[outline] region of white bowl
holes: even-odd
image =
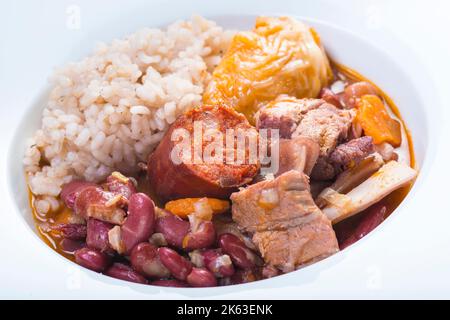
[[[432,83],[420,60],[410,53],[409,49],[398,42],[387,48],[381,48],[374,42],[357,34],[368,34],[367,30],[359,29],[352,32],[320,19],[319,7],[307,7],[314,18],[296,16],[303,11],[292,1],[278,1],[288,6],[267,5],[265,9],[256,9],[249,4],[239,4],[239,14],[233,14],[234,8],[231,4],[214,7],[203,2],[201,6],[194,1],[193,9],[182,1],[172,1],[170,8],[162,7],[161,2],[153,1],[153,8],[158,8],[158,14],[153,11],[146,20],[146,11],[138,8],[150,8],[149,4],[133,4],[122,13],[114,4],[106,10],[105,18],[92,21],[93,13],[87,13],[87,29],[81,29],[60,44],[45,42],[50,57],[45,57],[37,50],[36,62],[41,58],[45,67],[35,66],[40,75],[51,73],[49,67],[81,58],[91,51],[96,41],[108,41],[132,32],[143,26],[160,27],[178,18],[187,18],[193,13],[201,13],[228,28],[248,29],[252,27],[256,16],[253,12],[260,12],[268,15],[283,14],[295,16],[312,25],[319,33],[329,54],[337,61],[351,67],[376,83],[394,100],[412,134],[420,175],[413,189],[397,210],[381,226],[357,243],[346,250],[304,269],[272,279],[237,286],[203,289],[169,289],[128,283],[100,275],[78,266],[61,256],[44,244],[37,233],[29,206],[28,192],[22,164],[25,141],[40,125],[41,114],[49,89],[43,82],[35,84],[40,88],[18,123],[14,122],[15,131],[7,157],[8,188],[14,202],[15,212],[25,224],[19,229],[35,236],[25,237],[28,243],[19,243],[25,250],[16,252],[19,261],[28,261],[26,256],[32,247],[34,259],[29,274],[35,280],[27,287],[13,284],[19,277],[14,276],[4,281],[18,294],[27,292],[52,297],[168,298],[203,297],[257,298],[343,297],[360,295],[366,297],[396,292],[397,285],[403,285],[406,291],[408,283],[404,276],[405,263],[427,247],[411,241],[411,230],[417,230],[429,198],[430,179],[437,173],[432,165],[436,159],[438,145],[436,141],[444,127],[444,117]],[[68,35],[67,31],[54,30],[50,40]],[[409,270],[414,271],[429,270],[420,264],[411,263]],[[80,7],[92,10],[100,9],[100,5],[93,5],[83,1]],[[124,21],[123,17],[129,14],[137,18]],[[74,46],[73,52],[63,46],[69,43]],[[18,262],[18,272],[27,272]],[[412,242],[416,248],[410,248]]]

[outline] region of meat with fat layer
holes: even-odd
[[[325,102],[319,99],[298,99],[285,95],[278,96],[278,98],[264,106],[255,116],[257,129],[278,129],[280,138],[290,139],[299,124],[307,113],[311,110],[316,109]]]
[[[355,115],[353,110],[340,110],[333,105],[323,102],[317,109],[311,110],[307,113],[299,124],[292,136],[294,138],[300,136],[309,137],[318,142],[320,146],[320,156],[325,157],[329,156],[339,143],[347,138],[349,129]]]
[[[334,178],[337,172],[330,161],[329,157],[339,143],[347,139],[349,130],[355,115],[354,110],[341,110],[332,105],[324,102],[320,107],[307,113],[304,118],[298,126],[292,137],[296,137],[300,136],[309,137],[318,142],[320,146],[320,154],[316,165],[311,174],[311,177],[317,180],[329,180]]]
[[[284,272],[289,272],[303,265],[330,255],[338,251],[338,244],[330,222],[315,204],[310,193],[309,179],[304,173],[292,170],[283,174],[274,180],[262,181],[231,195],[233,220],[237,222],[239,226],[243,231],[253,234],[253,240],[267,264],[275,266]]]
[[[342,110],[331,104],[321,99],[298,99],[286,96],[282,96],[261,109],[256,116],[257,129],[279,129],[280,137],[288,139],[291,138],[304,137],[312,139],[319,144],[319,158],[310,176],[317,180],[329,180],[335,177],[337,172],[332,164],[329,160],[330,155],[341,142],[347,140],[349,130],[355,116],[355,110]]]

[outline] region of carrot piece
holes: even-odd
[[[213,214],[220,214],[225,212],[229,210],[230,206],[229,202],[225,200],[221,200],[212,198],[183,198],[185,199],[174,200],[169,202],[165,204],[165,209],[178,216],[181,218],[187,218],[187,216],[194,213],[196,209],[194,205],[203,199],[207,199],[207,203],[211,208]]]
[[[360,124],[366,135],[371,136],[375,144],[379,144],[385,142],[389,143],[395,147],[400,147],[402,139],[401,134],[401,126],[398,121],[390,117],[383,102],[378,96],[372,95],[363,95],[357,105],[357,110],[356,121]]]

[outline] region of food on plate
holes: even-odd
[[[261,108],[257,114],[257,129],[275,129],[281,126],[282,137],[288,138],[306,137],[311,139],[319,145],[319,157],[316,164],[312,170],[311,177],[317,180],[330,180],[334,178],[336,174],[335,167],[331,161],[330,156],[338,144],[346,139],[355,116],[354,110],[348,110],[340,109],[322,99],[298,99],[282,96],[281,99],[273,101],[266,106]],[[289,128],[289,130],[284,130],[284,128]]]
[[[309,179],[303,172],[292,170],[283,174],[274,180],[264,181],[254,184],[232,195],[232,216],[244,232],[252,234],[253,241],[258,248],[266,263],[279,269],[284,272],[288,272],[313,261],[330,255],[338,251],[338,244],[330,221],[315,204],[309,189]]]
[[[263,104],[271,101],[281,94],[286,94],[301,98],[312,98],[318,95],[322,87],[327,85],[332,76],[330,65],[317,33],[310,27],[301,22],[289,17],[257,17],[255,27],[252,31],[239,32],[233,38],[229,47],[220,63],[214,71],[212,80],[207,87],[204,94],[204,102],[212,104],[225,104],[233,107],[247,116],[249,121],[253,122],[253,115]]]
[[[157,146],[165,132],[178,116],[201,103],[203,92],[211,77],[211,73],[229,44],[233,31],[224,30],[213,22],[197,16],[191,20],[175,22],[165,30],[145,28],[122,39],[114,40],[110,45],[99,43],[93,54],[78,62],[68,64],[57,69],[50,79],[52,86],[48,101],[42,115],[42,125],[29,140],[25,158],[25,169],[31,191],[38,196],[58,197],[63,185],[76,178],[97,183],[102,182],[113,171],[134,175],[139,171],[138,162],[147,162],[149,153]],[[47,209],[46,201],[42,201],[41,209]]]
[[[258,17],[254,30],[237,32],[224,29],[200,16],[188,21],[175,22],[165,30],[145,29],[108,45],[101,45],[92,56],[56,71],[47,107],[43,111],[41,128],[31,137],[24,160],[33,211],[37,226],[47,244],[81,266],[117,279],[147,285],[182,288],[234,285],[272,278],[307,266],[332,255],[361,239],[386,219],[406,196],[416,177],[413,145],[406,126],[391,99],[379,88],[356,72],[329,59],[316,32],[304,23],[288,17]]]

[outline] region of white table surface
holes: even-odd
[[[287,277],[278,282],[212,291],[198,290],[188,291],[149,289],[116,281],[105,282],[103,277],[86,272],[43,249],[19,215],[6,188],[6,152],[15,129],[26,108],[37,95],[50,72],[48,65],[33,58],[35,53],[40,54],[44,51],[56,65],[64,63],[66,59],[40,45],[40,40],[52,36],[55,28],[66,28],[66,9],[73,4],[82,9],[82,28],[90,28],[123,12],[125,22],[127,13],[145,3],[153,3],[155,12],[170,5],[170,1],[101,1],[105,7],[101,10],[92,10],[88,1],[75,0],[29,1],[3,1],[0,5],[0,163],[1,170],[0,189],[0,298],[123,298],[127,299],[212,298],[250,299],[265,298],[450,298],[450,205],[446,203],[450,196],[450,170],[446,169],[450,163],[449,143],[441,143],[434,166],[444,169],[425,180],[416,196],[424,197],[411,212],[410,219],[394,219],[379,232],[358,244],[349,252],[306,273]],[[450,135],[449,122],[450,90],[449,45],[450,35],[449,1],[354,0],[338,1],[254,1],[244,0],[211,1],[189,0],[182,6],[173,6],[173,15],[189,15],[194,12],[206,15],[225,13],[295,13],[329,21],[356,32],[360,31],[387,51],[391,42],[401,39],[422,62],[439,92],[439,99],[444,107],[445,127],[442,132],[444,142]],[[74,46],[80,38],[76,30],[68,30],[66,39],[51,39],[58,42],[54,48],[71,46],[72,50],[85,54],[92,48]],[[29,43],[28,50],[22,50],[24,41]],[[402,61],[404,57],[394,55],[395,60]],[[393,37],[386,37],[387,30]],[[149,14],[149,26],[153,22]]]

